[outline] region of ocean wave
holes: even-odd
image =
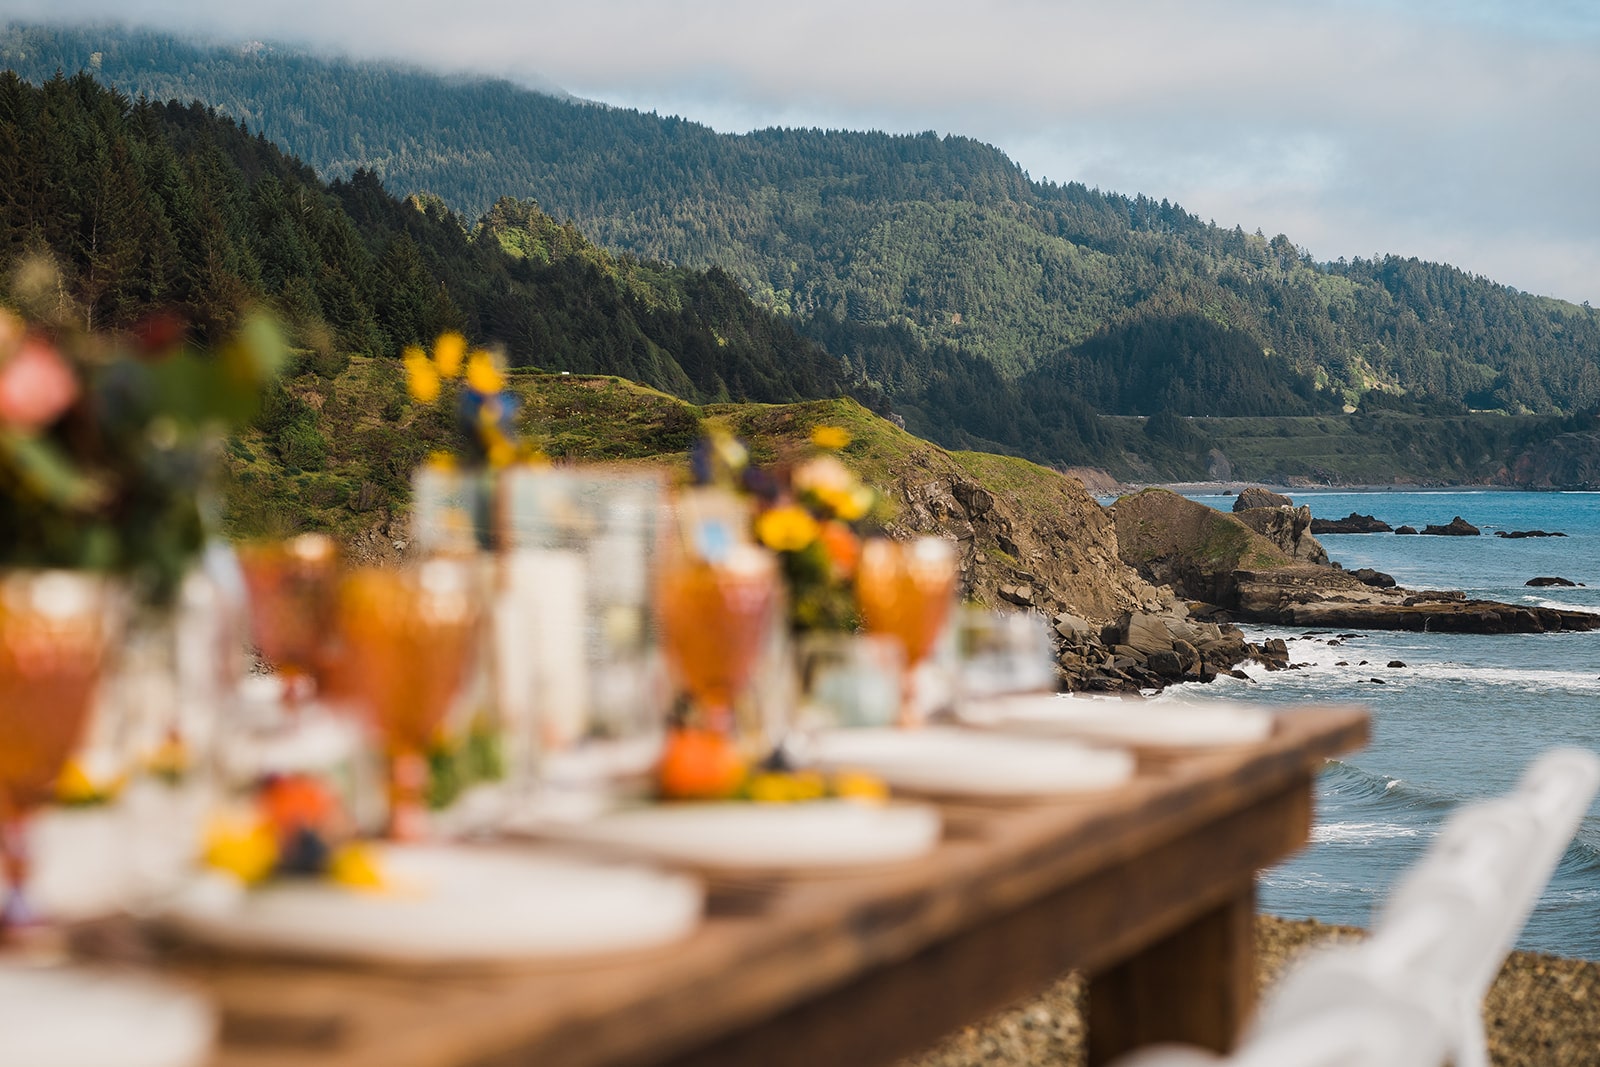
[[[1536,596],[1524,596],[1520,598],[1523,602],[1532,606],[1564,611],[1594,612],[1596,606],[1592,604],[1576,604],[1558,601]]]
[[[1315,891],[1320,893],[1339,892],[1353,893],[1369,897],[1378,895],[1379,891],[1372,885],[1333,879],[1318,873],[1304,873],[1274,869],[1260,873],[1257,877],[1258,886],[1264,889],[1283,891]]]
[[[1368,822],[1341,822],[1313,826],[1309,839],[1313,844],[1332,843],[1347,843],[1364,844],[1379,840],[1432,836],[1434,832],[1418,826],[1409,826],[1392,823]]]
[[[1355,765],[1339,760],[1329,760],[1321,778],[1321,785],[1331,799],[1373,801],[1391,809],[1421,812],[1448,812],[1464,801],[1463,796],[1417,786],[1393,776],[1373,773]]]

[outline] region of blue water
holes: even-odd
[[[1600,633],[1486,636],[1365,631],[1341,643],[1333,632],[1245,626],[1249,641],[1282,636],[1300,670],[1273,672],[1250,666],[1251,679],[1181,687],[1185,697],[1256,701],[1276,704],[1329,701],[1364,703],[1373,713],[1373,742],[1331,764],[1319,779],[1317,813],[1310,848],[1260,876],[1260,907],[1272,914],[1367,926],[1395,878],[1419,858],[1452,810],[1463,801],[1505,793],[1536,754],[1559,744],[1600,750]],[[1297,492],[1290,495],[1322,519],[1370,513],[1394,526],[1448,523],[1457,514],[1485,531],[1482,537],[1327,535],[1319,537],[1332,558],[1348,568],[1371,567],[1391,574],[1407,588],[1464,589],[1470,597],[1600,611],[1600,494],[1494,492]],[[1597,799],[1525,928],[1518,947],[1574,957],[1600,960],[1600,803]],[[1563,531],[1566,538],[1503,539],[1491,536],[1496,529]],[[1542,574],[1588,584],[1586,588],[1528,588],[1524,582]],[[1232,497],[1193,495],[1193,499],[1229,511]],[[1408,665],[1400,670],[1385,665],[1396,658]]]

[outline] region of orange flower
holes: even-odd
[[[859,538],[844,523],[833,521],[821,525],[821,540],[827,555],[832,573],[837,579],[848,580],[854,576],[860,556],[861,546]]]

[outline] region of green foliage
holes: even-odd
[[[1055,461],[1101,453],[1109,444],[1083,425],[1086,408],[1113,414],[1309,414],[1357,401],[1376,388],[1426,408],[1461,406],[1516,412],[1571,413],[1600,404],[1600,324],[1591,310],[1523,294],[1447,266],[1394,257],[1318,266],[1283,234],[1270,239],[1206,223],[1168,201],[1033,181],[998,150],[966,138],[787,128],[730,137],[679,119],[587,104],[488,79],[444,78],[390,65],[325,60],[258,46],[243,51],[195,46],[162,36],[114,30],[13,27],[0,38],[0,59],[36,79],[89,67],[108,84],[155,99],[201,99],[352,185],[364,174],[403,194],[426,189],[413,212],[449,224],[450,208],[484,218],[501,248],[533,269],[577,259],[643,308],[686,306],[657,269],[595,252],[580,235],[643,259],[720,270],[760,302],[784,311],[850,366],[851,380],[875,383],[920,430],[951,444],[989,442]],[[631,361],[598,367],[583,343],[550,357],[541,337],[506,312],[480,321],[537,366],[622,373],[688,396],[653,348],[627,345],[629,331],[595,333]],[[1035,375],[1017,397],[978,400],[964,387],[977,378],[956,354],[988,366],[1002,382]],[[296,253],[288,241],[267,257],[226,259],[241,276],[277,277]],[[715,347],[693,351],[696,400],[719,397]],[[103,254],[102,277],[125,273],[154,244],[127,242]],[[167,250],[140,267],[163,285]],[[743,382],[744,396],[766,387],[766,370]],[[329,281],[315,295],[338,302],[339,286]],[[1048,396],[1034,396],[1040,382],[1060,383]],[[679,342],[659,346],[683,359]],[[338,319],[359,337],[362,323]]]

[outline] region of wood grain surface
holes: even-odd
[[[180,946],[161,958],[162,968],[211,992],[223,1009],[220,1067],[624,1067],[637,1064],[873,1064],[892,1060],[1076,967],[1091,973],[1091,1054],[1097,1062],[1152,1038],[1190,1040],[1222,1049],[1230,1043],[1250,1010],[1249,955],[1254,873],[1304,844],[1310,831],[1313,776],[1326,758],[1363,745],[1369,716],[1357,707],[1316,707],[1281,711],[1273,735],[1259,744],[1183,754],[1142,754],[1137,777],[1121,789],[1088,797],[1005,806],[947,805],[945,838],[931,855],[904,865],[823,879],[754,879],[713,889],[709,916],[696,935],[668,951],[588,966],[484,971],[374,970],[212,955]]]

